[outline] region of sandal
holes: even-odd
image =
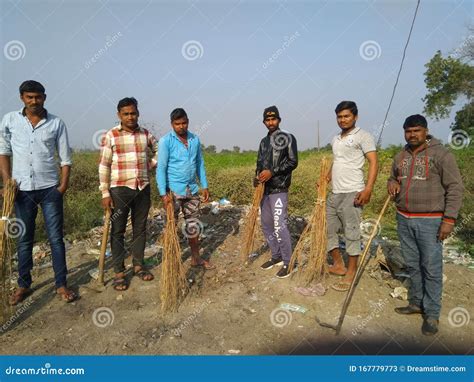
[[[344,292],[349,290],[351,285],[351,283],[350,282],[340,281],[342,282],[337,282],[331,285],[331,288],[337,291]]]
[[[216,267],[215,265],[210,263],[210,262],[203,259],[200,259],[199,263],[195,264],[191,264],[192,267],[202,267],[206,270],[211,270],[216,269]]]
[[[147,270],[144,269],[140,269],[140,270],[134,273],[134,275],[138,277],[143,281],[152,281],[154,278],[153,274]]]
[[[9,303],[12,307],[20,303],[25,300],[28,296],[32,294],[33,291],[29,288],[17,288],[14,293],[10,296]]]
[[[113,281],[112,285],[115,290],[120,292],[121,291],[125,291],[128,289],[128,285],[127,280],[123,277],[117,277],[113,279]]]
[[[65,287],[61,287],[63,288],[59,288],[56,290],[56,294],[58,294],[65,303],[70,303],[76,300],[77,300],[78,297],[75,292]]]

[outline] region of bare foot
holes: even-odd
[[[329,266],[329,273],[334,274],[332,275],[342,276],[346,275],[347,271],[347,268],[343,265],[338,264],[334,264]]]

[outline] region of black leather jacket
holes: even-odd
[[[270,194],[283,192],[287,192],[291,182],[291,172],[296,169],[298,163],[297,142],[295,137],[290,133],[277,129],[272,134],[268,133],[266,137],[261,140],[258,152],[256,174],[257,176],[262,171],[266,169],[270,170],[272,174],[272,178],[265,183],[265,194]]]

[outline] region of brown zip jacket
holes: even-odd
[[[400,212],[433,215],[438,214],[443,217],[444,221],[454,224],[462,204],[463,185],[459,169],[455,160],[454,155],[432,136],[428,136],[427,141],[421,151],[414,154],[408,145],[399,153],[395,157],[392,165],[391,174],[388,182],[398,182],[400,186],[400,191],[396,196],[395,200],[397,208]]]

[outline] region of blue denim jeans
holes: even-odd
[[[56,187],[51,187],[46,189],[31,191],[18,191],[15,203],[15,210],[16,218],[21,220],[23,234],[19,236],[17,244],[18,256],[18,273],[19,271],[18,285],[23,288],[29,288],[32,282],[31,273],[33,266],[32,250],[34,241],[35,227],[35,221],[38,211],[38,206],[41,206],[47,233],[52,253],[52,260],[55,277],[55,284],[56,288],[66,286],[66,279],[67,271],[65,255],[65,247],[63,239],[63,195],[58,191]]]
[[[442,243],[437,239],[437,235],[441,222],[441,218],[407,218],[397,213],[398,234],[401,245],[401,252],[407,267],[411,282],[408,295],[409,303],[415,305],[422,307],[425,316],[430,318],[439,319],[441,307],[443,266],[442,255]]]

